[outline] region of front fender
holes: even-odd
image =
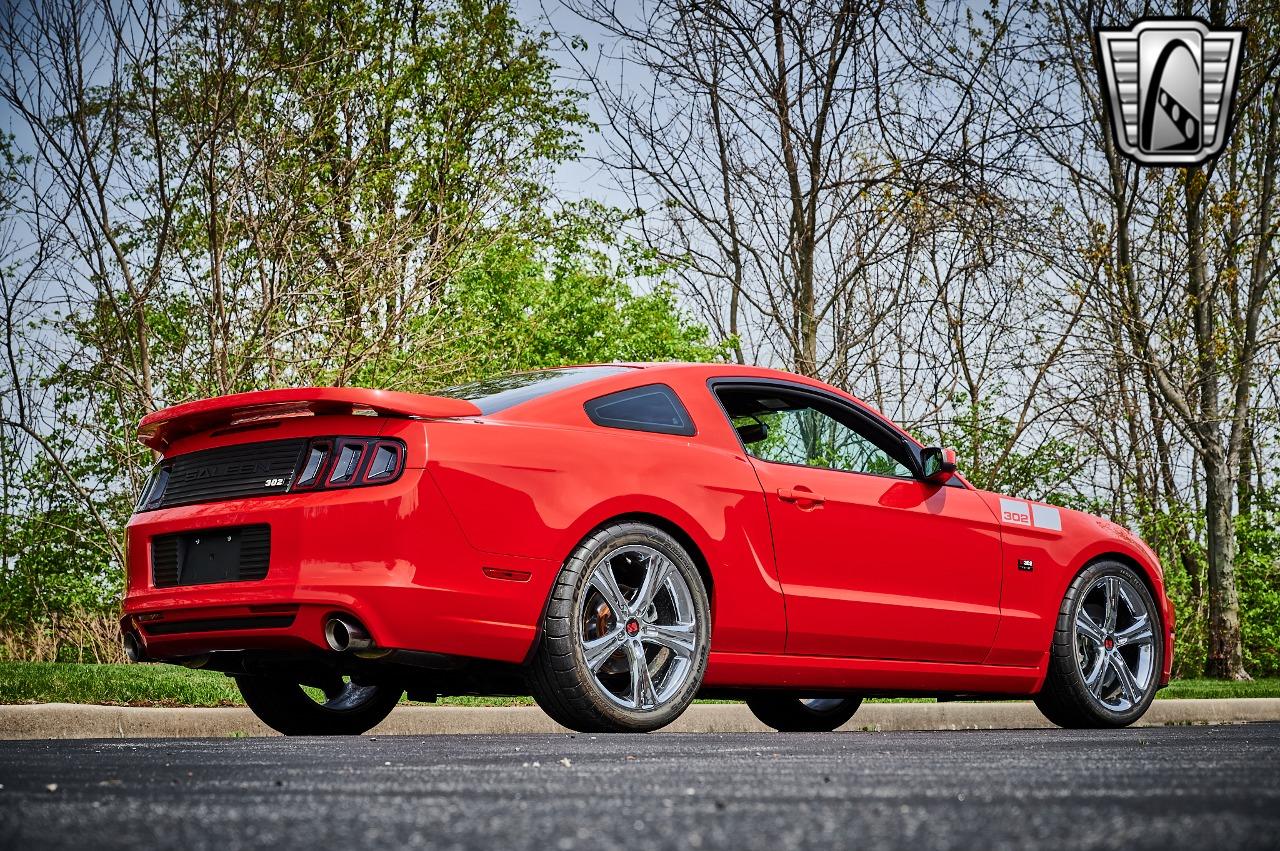
[[[1045,670],[1060,605],[1071,582],[1087,566],[1100,558],[1116,558],[1135,568],[1147,582],[1164,624],[1165,652],[1161,683],[1167,682],[1172,662],[1172,636],[1174,613],[1165,590],[1162,568],[1153,551],[1137,535],[1115,523],[1081,512],[1017,500],[995,494],[984,494],[1000,520],[1003,548],[1001,622],[994,647],[988,657],[987,664],[1037,666]]]

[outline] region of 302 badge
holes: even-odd
[[[1060,532],[1062,528],[1060,510],[1054,507],[1014,499],[1000,498],[1000,518],[1003,523]]]

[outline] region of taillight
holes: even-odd
[[[138,502],[135,508],[136,511],[145,511],[160,501],[164,493],[168,483],[170,472],[168,466],[157,466],[150,474],[141,491]]]
[[[313,439],[309,444],[300,470],[294,480],[292,491],[319,490],[388,483],[397,479],[404,469],[406,450],[402,442],[387,439],[338,437]]]
[[[331,486],[341,486],[350,484],[354,482],[365,454],[366,446],[363,442],[341,441],[339,445],[331,473],[326,483]]]
[[[388,441],[381,441],[373,446],[373,453],[365,472],[363,482],[375,482],[388,481],[398,476],[404,464],[404,447],[399,443]]]
[[[305,462],[302,470],[295,481],[295,487],[309,487],[316,483],[328,459],[331,449],[331,443],[326,440],[317,440],[311,442],[308,448]]]

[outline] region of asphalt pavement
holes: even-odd
[[[348,739],[195,739],[0,741],[0,847],[103,849],[373,848],[562,849],[672,849],[1015,848],[1280,848],[1280,723],[1214,727],[1177,727],[1100,731],[1041,730],[806,734],[664,734],[644,736],[530,735],[382,736]]]

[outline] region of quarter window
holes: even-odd
[[[682,403],[670,387],[659,383],[625,390],[588,401],[584,407],[589,418],[599,426],[689,436],[695,434],[693,423]]]

